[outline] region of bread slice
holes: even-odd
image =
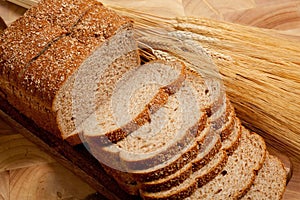
[[[104,145],[116,142],[123,139],[126,140],[131,138],[140,127],[150,120],[155,122],[155,120],[150,119],[152,114],[158,117],[160,116],[156,113],[163,105],[167,103],[169,96],[174,93],[180,88],[185,76],[185,66],[179,62],[173,62],[167,63],[163,61],[149,62],[135,70],[130,71],[124,75],[116,85],[112,93],[110,98],[105,101],[103,100],[98,109],[82,124],[81,128],[86,142],[91,149],[100,148]],[[110,148],[114,148],[113,143]],[[130,134],[129,138],[125,137]],[[117,145],[122,145],[122,141],[121,143]]]
[[[203,182],[203,183],[208,181],[214,178],[222,169],[226,163],[227,159],[227,155],[224,151],[220,151],[214,156],[208,164],[203,166],[204,167],[195,172],[183,182],[179,185],[171,188],[171,189],[165,191],[155,192],[149,192],[141,191],[140,195],[144,199],[182,199],[189,196],[193,194],[193,192],[197,189],[198,185],[198,183]]]
[[[254,133],[250,133],[247,129],[243,128],[242,133],[240,144],[230,157],[229,155],[228,161],[225,167],[222,172],[218,175],[211,181],[196,190],[194,194],[185,199],[236,199],[243,196],[251,186],[254,181],[257,172],[262,166],[264,162],[266,155],[266,147],[263,139],[258,135]]]
[[[285,190],[287,177],[287,174],[281,161],[276,157],[271,155],[267,152],[266,159],[263,165],[263,166],[258,172],[254,182],[247,193],[240,199],[245,200],[257,200],[268,199],[277,200],[282,199],[283,194]]]
[[[180,168],[172,174],[164,178],[163,177],[157,180],[150,181],[144,182],[137,182],[130,174],[122,173],[115,171],[110,170],[106,168],[106,170],[110,175],[114,177],[114,178],[123,189],[130,194],[135,195],[139,195],[139,190],[143,191],[152,192],[156,192],[166,190],[178,185],[184,181],[190,176],[193,171],[196,171],[201,168],[210,161],[213,156],[220,150],[222,146],[221,142],[220,135],[213,131],[210,131],[206,137],[201,147],[197,156],[193,161],[188,163]],[[231,142],[232,146],[237,146],[238,142],[238,137],[233,137],[235,140],[232,139]],[[239,136],[241,132],[236,132],[234,136]],[[231,131],[234,132],[234,130]]]
[[[206,165],[211,159],[214,155],[218,153],[221,147],[221,142],[219,137],[212,131],[210,131],[208,135],[206,137],[202,145],[196,158],[194,159],[190,162],[185,165],[174,173],[164,178],[162,178],[157,180],[145,182],[141,183],[141,192],[145,191],[148,192],[156,192],[168,190],[180,184],[190,177],[193,172],[196,171]]]
[[[142,160],[143,166],[146,166],[151,169],[150,171],[144,170],[140,172],[137,170],[132,173],[123,173],[117,170],[109,169],[106,165],[107,172],[113,176],[124,189],[128,192],[136,194],[138,193],[138,187],[143,186],[143,182],[148,181],[161,179],[164,177],[173,174],[194,158],[197,154],[197,149],[198,147],[193,144],[192,146],[188,145],[183,145],[183,143],[179,146],[175,143],[174,150],[186,146],[182,152],[182,156],[177,159],[176,157],[172,159],[172,164],[166,166],[164,162],[163,165],[159,165],[158,171],[150,168],[149,163],[153,166],[161,162],[155,162],[152,157],[150,161],[145,154],[138,155],[143,158]],[[191,98],[190,99],[182,98],[186,102],[183,102],[179,109],[174,109],[178,112],[181,108],[187,112],[183,114],[190,117],[196,114],[192,114],[197,106],[192,106],[196,95],[198,103],[204,110],[211,107],[212,103],[217,99],[210,99],[209,94],[210,90],[213,86],[206,86],[202,78],[194,72],[187,70],[186,80],[181,90],[188,84],[198,92],[194,95],[184,95]],[[116,144],[129,143],[134,145],[134,139],[136,139],[137,151],[141,150],[138,145],[147,143],[146,141],[139,139],[135,138],[143,134],[143,132],[136,131],[123,140]],[[150,130],[149,126],[155,125],[155,121],[163,124],[166,123],[162,120],[152,120],[151,118],[151,123],[146,126],[141,127],[141,130]],[[115,149],[116,154],[107,157],[111,160],[118,160],[120,154],[119,153],[120,150]],[[177,152],[173,150],[171,151],[164,151],[167,153],[161,153],[159,157],[167,155],[170,159],[174,153],[171,152]],[[128,165],[128,157],[125,166],[132,169],[137,166]],[[169,118],[175,122],[172,118],[174,115],[168,114]],[[103,150],[93,150],[99,154]],[[182,180],[184,178],[173,176],[178,179]],[[106,156],[102,154],[98,156],[102,158]],[[199,142],[199,136],[198,139],[198,143],[203,140],[203,136],[200,137],[202,138]],[[145,164],[144,160],[148,160],[148,164]],[[172,107],[166,104],[167,109]],[[176,137],[178,142],[181,137]],[[164,116],[160,112],[158,116]],[[178,95],[180,90],[173,96]],[[155,144],[158,141],[152,140]],[[188,105],[190,109],[185,109]],[[185,140],[190,142],[194,140]],[[163,112],[163,108],[159,110]],[[188,111],[192,109],[192,113]],[[192,79],[193,76],[197,78]],[[171,108],[170,110],[175,113]],[[171,132],[175,132],[172,129]],[[149,135],[148,133],[143,135]],[[170,136],[170,133],[166,134]],[[192,137],[196,137],[193,134]],[[162,185],[166,185],[163,182]],[[133,135],[135,137],[130,137]],[[132,142],[127,142],[131,140]],[[212,149],[214,146],[212,144]],[[159,150],[155,152],[162,151]],[[195,107],[194,109],[191,108]],[[115,163],[119,164],[118,162]]]
[[[80,13],[80,20],[76,19],[76,24],[70,30],[66,36],[60,38],[54,42],[40,55],[31,61],[30,63],[21,74],[16,73],[19,85],[20,86],[11,88],[10,94],[14,95],[9,99],[11,104],[28,117],[29,117],[39,126],[51,132],[64,139],[76,136],[75,128],[87,116],[94,111],[98,103],[97,98],[101,94],[97,95],[98,83],[105,77],[101,77],[102,73],[106,76],[105,79],[108,83],[116,78],[115,74],[122,74],[133,68],[136,68],[140,62],[138,54],[131,21],[129,19],[119,16],[114,12],[107,9],[101,4],[91,0],[87,5],[92,7],[82,17]],[[76,9],[77,7],[68,1],[60,5],[63,7],[70,7]],[[47,0],[47,3],[38,5],[45,10],[51,5],[51,2]],[[73,137],[76,139],[69,142],[76,143],[80,142],[79,138]],[[18,60],[12,67],[19,63],[19,67],[24,60]],[[58,23],[64,15],[58,17],[54,21]],[[34,50],[35,46],[30,46],[28,51]],[[4,68],[5,74],[12,70]],[[35,29],[36,32],[40,33],[44,30]],[[5,52],[2,56],[10,56],[10,54]],[[6,41],[6,36],[1,38]],[[69,9],[72,13],[76,11]],[[13,34],[15,30],[10,30]],[[111,68],[111,73],[107,72]],[[62,12],[66,9],[61,8]],[[52,15],[49,11],[48,15]]]

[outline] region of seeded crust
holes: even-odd
[[[0,58],[1,68],[0,75],[1,89],[4,94],[3,96],[13,105],[23,113],[27,113],[30,118],[39,118],[44,121],[40,124],[48,124],[44,122],[56,123],[53,114],[49,108],[44,108],[41,102],[35,106],[31,105],[31,99],[24,92],[19,90],[19,78],[33,60],[38,58],[46,48],[58,39],[65,35],[70,28],[77,22],[88,7],[86,4],[81,2],[77,7],[74,3],[74,9],[71,9],[66,3],[64,13],[60,13],[63,17],[59,24],[54,24],[54,20],[57,16],[48,13],[62,11],[63,3],[59,1],[53,1],[47,0],[30,9],[21,17],[9,26],[1,36],[0,45],[1,54]],[[51,125],[42,128],[44,128],[57,133],[59,130]],[[73,18],[70,21],[68,17]]]
[[[30,64],[35,59],[47,48],[54,42],[68,33],[68,32],[78,21],[82,16],[95,2],[91,1],[78,1],[68,0],[63,2],[58,0],[53,1],[45,0],[44,1],[28,10],[26,13],[10,25],[4,32],[0,41],[2,54],[4,55],[0,58],[3,62],[3,70],[1,73],[5,81],[11,81],[11,84],[17,84],[18,78]]]
[[[0,74],[2,78],[0,79],[2,94],[9,102],[21,112],[35,121],[37,125],[61,137],[62,135],[56,121],[57,110],[53,109],[53,102],[57,93],[66,80],[80,65],[91,52],[104,41],[111,36],[117,33],[117,28],[126,29],[132,29],[131,20],[121,17],[103,7],[102,4],[95,1],[59,1],[55,2],[48,0],[27,11],[25,15],[10,26],[1,37],[1,44],[0,49],[2,53],[0,59],[1,66],[8,62],[9,68],[3,67],[4,71]],[[94,26],[90,28],[82,25],[81,19],[90,12],[98,9],[99,13],[94,17],[99,17],[107,27]],[[29,38],[31,46],[25,46],[26,42],[21,42],[24,37]],[[23,30],[24,34],[16,35],[18,28]],[[7,62],[7,58],[16,58],[19,56],[23,59],[15,59]],[[13,75],[17,80],[15,81],[7,80]],[[19,69],[11,70],[10,67],[19,66]],[[32,25],[28,27],[23,27],[26,23]],[[10,52],[6,49],[14,49],[18,50]],[[135,50],[136,60],[140,60],[139,59]],[[85,24],[91,25],[86,21],[90,19],[85,19]],[[90,43],[83,43],[83,39]],[[69,141],[78,141],[78,138]],[[94,23],[97,20],[92,18]],[[17,41],[16,44],[10,41]],[[27,51],[19,50],[24,48]],[[68,20],[69,16],[73,20]],[[74,4],[71,7],[70,2]],[[13,84],[18,82],[17,86]],[[51,10],[51,6],[55,11]],[[99,30],[96,28],[104,28]],[[97,31],[97,35],[93,33]],[[10,45],[2,45],[8,43]],[[13,55],[19,53],[21,55]],[[25,54],[29,56],[24,57]],[[33,51],[30,53],[26,52]]]
[[[95,17],[95,19],[91,19],[84,16],[72,30],[71,34],[62,38],[56,42],[36,60],[31,64],[21,78],[23,87],[27,94],[31,95],[44,104],[44,107],[51,108],[56,94],[69,76],[75,72],[86,58],[99,46],[112,35],[116,34],[117,29],[121,27],[125,29],[128,28],[132,28],[129,20],[121,17],[103,7],[102,4],[96,4],[93,9],[89,11],[86,15]],[[102,30],[97,26],[89,26],[97,21],[99,18],[101,22],[106,24],[100,24],[104,26],[110,23],[110,27]],[[89,13],[94,11],[97,12],[94,16]],[[84,43],[80,40],[83,36],[86,42]],[[45,66],[48,66],[46,71],[44,70]],[[95,36],[96,31],[99,35]],[[94,20],[87,22],[85,20]],[[81,26],[81,29],[77,28]]]
[[[245,200],[255,200],[268,199],[277,200],[282,199],[286,186],[287,174],[281,161],[276,157],[271,155],[267,152],[266,159],[263,166],[258,172],[254,182],[247,193],[240,199]]]

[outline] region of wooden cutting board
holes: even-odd
[[[11,123],[5,114],[0,112],[0,200],[31,199],[90,199],[94,198],[103,199],[102,195],[94,195],[95,190],[90,187],[83,181],[64,167],[59,164],[46,153],[18,133],[20,130],[17,124]],[[300,2],[289,0],[234,0],[230,1],[216,0],[174,0],[158,1],[154,0],[150,2],[141,0],[139,3],[142,8],[150,12],[157,12],[161,15],[169,16],[172,15],[192,15],[201,16],[265,28],[275,29],[286,36],[300,39]],[[300,199],[300,166],[300,161],[293,162],[294,173],[285,193],[284,199]],[[27,10],[6,1],[0,1],[0,14],[8,25]],[[136,1],[122,0],[122,5],[132,6],[133,1],[135,5]],[[119,0],[104,0],[104,3],[115,4],[119,4]],[[289,166],[289,161],[286,157],[282,157],[287,166]],[[275,147],[270,150],[275,154],[279,155]],[[24,3],[25,7],[31,4]],[[166,7],[171,5],[172,9]]]

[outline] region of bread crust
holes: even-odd
[[[3,66],[3,78],[18,86],[19,78],[34,60],[38,58],[49,46],[62,37],[66,35],[84,14],[91,7],[94,2],[92,1],[80,1],[68,0],[63,2],[58,0],[51,1],[49,0],[44,0],[44,1],[31,8],[22,16],[10,25],[4,32],[0,43],[3,54],[1,58]]]

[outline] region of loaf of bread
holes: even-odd
[[[96,110],[100,101],[109,101],[116,83],[121,76],[128,71],[139,66],[140,60],[137,51],[137,45],[135,40],[131,21],[106,8],[99,2],[92,0],[87,1],[71,0],[64,1],[54,0],[55,1],[45,0],[29,10],[19,19],[10,25],[1,36],[0,77],[2,95],[15,107],[22,113],[33,120],[36,124],[59,137],[66,139],[72,144],[80,143],[76,129],[84,119]]]

